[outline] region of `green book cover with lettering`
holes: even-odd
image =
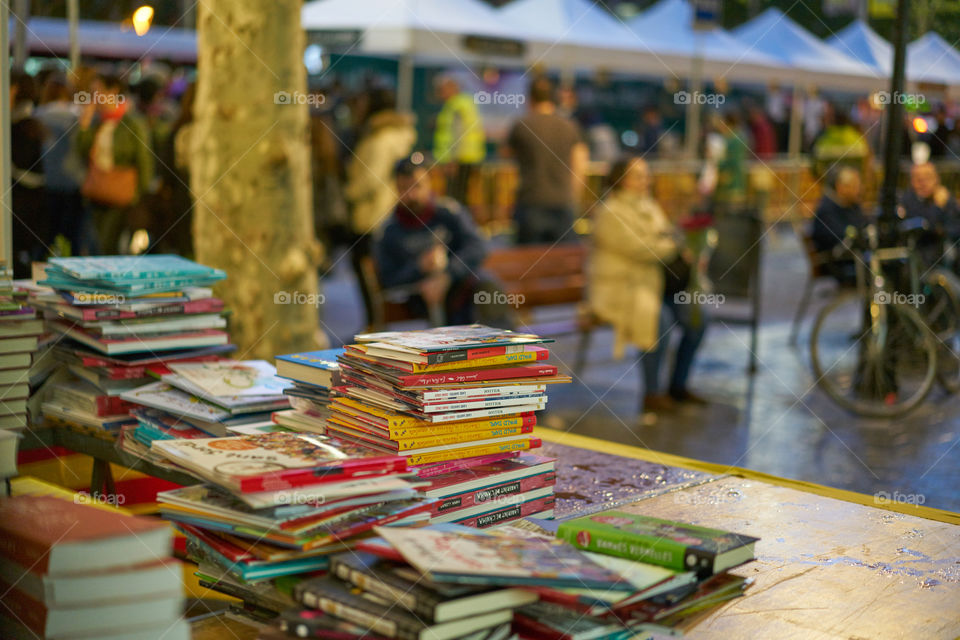
[[[606,511],[560,523],[556,536],[584,550],[621,557],[683,571],[695,571],[702,576],[720,572],[753,559],[754,545],[758,538],[699,526],[618,511]]]

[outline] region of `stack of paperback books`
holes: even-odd
[[[289,383],[276,377],[274,367],[267,362],[258,360],[243,361],[220,360],[212,362],[174,362],[167,366],[168,373],[161,373],[159,381],[122,393],[120,398],[131,404],[131,413],[138,423],[133,433],[135,439],[149,448],[154,439],[196,438],[229,435],[230,428],[255,424],[271,424],[270,412],[289,407],[288,397],[283,393]]]
[[[37,361],[39,339],[44,332],[42,320],[37,319],[34,309],[25,304],[27,295],[14,287],[9,268],[0,263],[0,428],[22,428],[27,426],[27,404],[32,381],[31,371]]]
[[[290,380],[292,384],[283,391],[289,397],[292,409],[273,413],[273,419],[276,423],[297,431],[324,433],[326,429],[326,421],[330,414],[330,403],[333,393],[333,387],[339,384],[339,366],[337,360],[343,353],[343,348],[297,353],[277,356],[276,361],[277,374],[281,377]]]
[[[300,637],[322,637],[321,632],[341,631],[351,635],[337,637],[368,637],[372,633],[388,638],[509,638],[515,613],[539,599],[534,587],[577,588],[628,593],[633,587],[617,573],[601,566],[571,546],[552,540],[488,534],[456,525],[433,525],[423,528],[376,528],[380,537],[362,545],[365,551],[339,554],[331,558],[329,575],[300,582],[293,591],[304,609],[286,612],[279,625]]]
[[[223,576],[223,584],[211,585],[274,612],[283,601],[269,581],[283,576],[306,575],[327,569],[329,554],[349,548],[376,525],[422,522],[428,518],[431,500],[418,494],[418,479],[409,473],[403,456],[378,454],[324,435],[280,431],[219,438],[155,440],[150,448],[172,464],[203,479],[206,483],[157,494],[163,516],[173,521],[187,538],[191,558],[200,563],[202,578]]]
[[[189,624],[183,619],[182,573],[179,563],[171,558],[171,532],[169,526],[158,520],[123,515],[117,512],[47,496],[21,496],[0,500],[0,587],[4,594],[0,623],[4,638],[96,638],[100,640],[187,640],[190,636]]]
[[[42,413],[47,418],[93,428],[113,430],[131,422],[120,396],[155,379],[150,376],[168,373],[170,363],[193,362],[215,359],[230,349],[222,301],[214,297],[208,286],[226,277],[223,272],[177,256],[167,255],[52,258],[46,270],[47,278],[32,289],[31,304],[42,311],[47,329],[58,338],[53,353],[70,375],[53,375],[42,395]]]
[[[554,473],[551,459],[521,453],[541,446],[532,433],[536,421],[535,412],[546,407],[548,385],[570,381],[570,377],[559,375],[555,366],[546,362],[550,354],[539,336],[474,325],[437,328],[425,331],[389,332],[357,336],[357,344],[348,345],[340,359],[341,385],[336,387],[327,426],[328,432],[376,451],[403,456],[422,478],[431,481],[430,496],[446,499],[433,515],[435,520],[468,523],[482,527],[526,516],[552,516]]]

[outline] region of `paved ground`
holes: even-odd
[[[746,328],[717,320],[710,326],[693,375],[692,387],[712,401],[707,407],[687,407],[650,423],[637,416],[641,379],[634,356],[616,362],[612,357],[610,330],[596,331],[586,369],[561,391],[550,396],[550,407],[541,421],[552,427],[614,441],[871,494],[884,494],[960,512],[960,400],[935,390],[925,405],[905,418],[893,420],[859,419],[841,410],[813,383],[806,340],[810,322],[805,323],[798,348],[788,346],[789,325],[803,284],[805,260],[794,237],[787,230],[770,236],[765,244],[763,321],[758,352],[759,369],[753,377],[747,374],[749,334]],[[323,322],[335,345],[349,340],[362,324],[360,304],[347,260],[341,260],[324,282]],[[560,337],[552,348],[555,361],[568,370],[574,359],[576,336]]]

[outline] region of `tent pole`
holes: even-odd
[[[788,156],[792,159],[796,159],[800,157],[802,134],[802,116],[804,92],[798,81],[796,81],[793,88],[793,93],[790,116],[788,142]]]
[[[690,159],[696,159],[700,135],[701,115],[700,100],[703,84],[703,59],[701,51],[701,41],[700,32],[696,31],[694,35],[695,41],[695,51],[692,59],[688,101],[686,107],[685,156]]]
[[[10,120],[11,114],[10,69],[9,48],[5,43],[0,49],[0,100],[0,253],[0,259],[9,269],[13,268],[12,243],[11,161],[11,124]],[[0,42],[9,43],[9,6],[7,2],[0,2]]]
[[[14,59],[13,63],[15,68],[22,69],[26,61],[27,55],[27,23],[30,18],[30,4],[29,0],[15,0],[14,11],[17,18],[15,25]],[[4,42],[9,42],[9,40],[4,40]]]
[[[884,177],[881,193],[880,218],[891,222],[896,218],[897,196],[897,186],[899,174],[899,161],[902,131],[903,108],[899,98],[904,88],[905,60],[909,26],[909,0],[898,0],[897,14],[893,27],[893,41],[894,53],[890,91],[891,98],[886,105],[886,123],[887,127],[884,151]]]
[[[398,60],[397,91],[397,108],[399,111],[408,112],[412,111],[414,70],[414,65],[412,55],[408,53],[403,53]]]
[[[69,49],[71,73],[75,84],[78,79],[78,73],[80,61],[80,49],[78,37],[79,7],[79,0],[67,0],[67,8],[69,31]]]

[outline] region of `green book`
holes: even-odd
[[[657,565],[680,571],[696,571],[700,577],[716,574],[753,559],[756,538],[735,533],[618,511],[607,511],[560,523],[557,537],[585,550]]]

